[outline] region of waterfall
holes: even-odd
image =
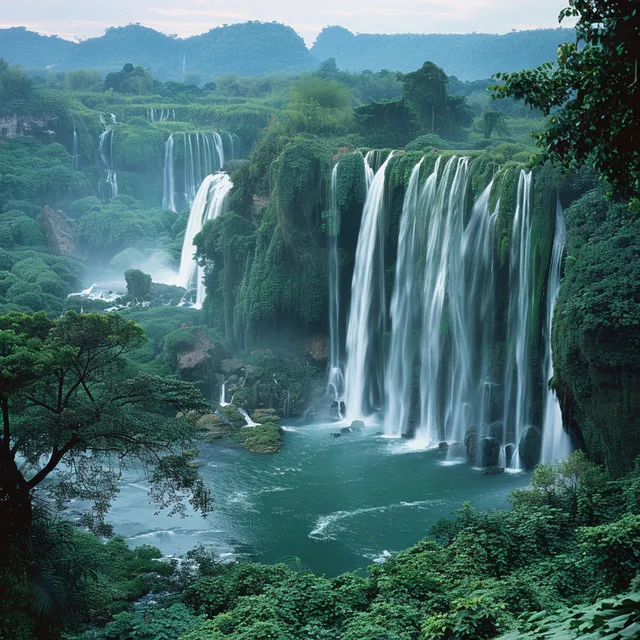
[[[225,398],[226,396],[226,381],[223,380],[223,382],[221,388],[219,404],[220,407],[225,407],[230,405],[231,403],[230,402],[226,402]]]
[[[79,166],[78,140],[77,130],[74,123],[73,131],[72,148],[72,169],[77,170]]]
[[[117,175],[114,167],[113,154],[113,138],[115,127],[117,123],[115,114],[110,114],[112,120],[108,125],[106,120],[101,113],[100,120],[104,127],[104,130],[99,137],[99,145],[98,149],[99,157],[105,173],[105,179],[99,183],[99,189],[102,199],[107,201],[110,200],[118,195],[118,188]],[[105,190],[105,185],[109,187]]]
[[[530,335],[531,308],[533,293],[531,249],[531,225],[532,173],[524,170],[520,172],[517,195],[517,205],[513,221],[509,262],[509,297],[504,388],[504,427],[503,443],[512,442],[517,446],[526,428],[530,423],[531,378]],[[520,468],[517,453],[515,459],[511,461],[510,467]]]
[[[340,295],[339,278],[340,274],[338,252],[339,216],[340,215],[337,198],[337,186],[338,164],[337,161],[332,170],[330,186],[330,226],[328,235],[329,251],[329,310],[330,332],[330,366],[328,384],[328,393],[338,404],[344,399],[344,376],[340,360],[340,339],[339,335],[340,301]]]
[[[163,181],[163,195],[162,208],[176,212],[175,199],[175,187],[174,144],[173,134],[171,134],[165,144],[165,155]]]
[[[418,186],[423,157],[413,168],[405,196],[401,215],[394,288],[391,303],[391,344],[385,380],[386,401],[384,426],[386,435],[399,437],[408,425],[411,406],[411,396],[413,365],[415,352],[412,337],[416,327],[417,314],[414,304],[416,292],[416,254],[418,238],[418,218],[421,202]],[[425,191],[433,191],[438,168],[436,164],[436,168],[428,180]]]
[[[199,188],[206,176],[214,173],[223,167],[225,159],[222,139],[218,133],[204,133],[200,132],[190,133],[179,134],[171,134],[165,144],[165,156],[163,172],[163,208],[175,211],[193,203]],[[176,138],[178,146],[182,145],[182,172],[176,172]]]
[[[464,205],[469,159],[452,157],[446,164],[427,214],[425,258],[422,298],[422,320],[420,386],[420,422],[416,436],[428,445],[444,440],[457,441],[463,439],[466,422],[467,398],[469,379],[469,353],[467,337],[463,329],[463,309],[465,300],[464,271],[462,264]]]
[[[555,221],[555,232],[548,278],[547,288],[545,352],[542,365],[543,380],[546,384],[554,376],[551,348],[551,337],[553,313],[559,290],[562,261],[566,236],[563,212],[560,202],[558,200]],[[571,451],[571,443],[568,435],[563,427],[562,417],[557,397],[552,389],[544,388],[544,406],[541,462],[550,463],[567,456]]]
[[[380,349],[385,317],[384,272],[382,225],[386,168],[392,156],[392,151],[371,180],[363,211],[361,226],[357,245],[352,285],[352,298],[348,324],[346,345],[345,394],[348,420],[360,419],[371,414],[382,398],[381,380],[382,368]],[[370,152],[366,157],[365,167],[368,183],[370,174],[369,164]]]
[[[231,133],[227,132],[228,139],[229,139],[230,154],[230,158],[232,161],[235,157],[234,148],[234,143],[233,136]]]
[[[147,118],[151,123],[162,122],[167,121],[171,119],[172,113],[171,109],[157,108],[147,108]],[[175,119],[175,110],[173,110],[173,119]]]
[[[489,209],[489,201],[493,185],[492,180],[475,203],[467,226],[464,231],[462,256],[465,270],[465,292],[464,329],[469,341],[469,368],[473,370],[472,377],[473,384],[469,390],[469,423],[474,424],[487,424],[491,419],[491,400],[492,390],[497,384],[492,375],[491,366],[491,354],[496,338],[496,315],[500,312],[496,307],[496,277],[494,259],[495,226],[498,214],[498,204],[492,213]]]
[[[257,423],[252,420],[247,413],[243,408],[238,407],[238,411],[243,417],[245,419],[246,427],[252,427],[261,426],[260,423]]]
[[[197,294],[194,306],[201,307],[206,294],[203,281],[204,269],[198,265],[194,258],[194,239],[208,220],[213,220],[223,213],[226,197],[233,186],[228,174],[219,172],[205,177],[198,191],[191,207],[190,214],[184,238],[180,264],[179,279],[181,285],[189,291],[195,289]]]

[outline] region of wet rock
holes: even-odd
[[[356,430],[362,431],[365,427],[365,425],[364,421],[360,420],[353,420],[350,426],[350,429],[355,431]]]
[[[495,475],[499,474],[504,473],[505,469],[506,468],[498,466],[495,466],[491,467],[487,467],[482,470],[483,475]]]
[[[223,359],[220,364],[221,372],[225,377],[235,375],[241,375],[244,371],[245,367],[245,363],[239,359]]]
[[[353,429],[350,427],[342,427],[340,431],[341,434],[348,434],[353,432]]]
[[[501,448],[500,441],[495,438],[489,437],[485,437],[480,440],[480,457],[479,461],[482,468],[490,468],[498,466],[500,455],[500,450]]]
[[[446,442],[440,442],[438,445],[438,451],[446,453],[447,452],[449,448],[449,444]]]
[[[337,438],[341,437],[341,433],[339,432],[333,432],[331,435],[336,438]]]
[[[520,464],[523,469],[528,470],[532,469],[538,462],[540,457],[541,443],[542,441],[540,429],[531,425],[526,427],[518,445],[518,451]]]

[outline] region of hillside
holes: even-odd
[[[53,37],[47,37],[27,30],[23,27],[0,30],[0,56],[9,62],[27,67],[53,67],[62,71],[82,67],[108,72],[121,69],[124,64],[131,62],[151,69],[158,79],[180,79],[184,71],[201,73],[205,77],[233,73],[243,76],[258,76],[280,71],[301,71],[314,68],[319,64],[306,47],[302,38],[292,28],[276,23],[262,23],[255,21],[212,29],[206,33],[186,39],[178,39],[139,25],[108,28],[103,36],[92,38],[76,43]]]
[[[569,29],[552,29],[512,32],[504,35],[486,34],[354,34],[339,26],[323,28],[311,50],[312,54],[321,61],[333,57],[340,69],[355,71],[388,69],[406,72],[418,67],[427,59],[446,69],[447,73],[463,80],[487,78],[498,71],[509,72],[538,66],[542,63],[555,59],[558,43],[575,40],[574,31]]]
[[[486,78],[498,71],[512,71],[533,67],[554,58],[558,43],[574,39],[572,30],[563,29],[514,32],[504,35],[480,34],[364,34],[356,35],[339,26],[327,27],[320,34],[311,50],[307,49],[302,38],[291,28],[281,24],[252,21],[215,28],[206,33],[185,39],[178,39],[139,25],[108,28],[104,35],[75,43],[60,38],[43,36],[20,27],[0,30],[0,56],[9,62],[27,67],[53,67],[62,71],[80,67],[98,69],[105,72],[117,70],[129,62],[151,69],[158,79],[181,79],[184,71],[201,73],[204,79],[232,72],[242,76],[258,76],[281,71],[297,72],[317,68],[321,61],[334,57],[339,68],[352,71],[389,69],[406,72],[419,67],[428,59],[464,81]]]

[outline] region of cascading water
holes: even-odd
[[[113,154],[113,138],[115,127],[117,123],[115,114],[110,114],[111,121],[108,125],[103,115],[99,117],[105,129],[99,137],[99,146],[98,151],[100,159],[106,174],[105,179],[99,183],[99,191],[103,200],[108,201],[118,195],[118,189],[117,174],[114,167]]]
[[[220,172],[205,177],[197,193],[192,205],[182,248],[179,277],[180,284],[189,291],[196,290],[194,306],[199,309],[204,301],[206,294],[203,280],[204,276],[204,269],[198,265],[194,258],[194,239],[207,221],[215,219],[223,213],[227,195],[232,188],[233,184],[228,174]]]
[[[162,108],[147,108],[147,118],[150,122],[154,123],[167,121],[171,119],[175,119],[175,110],[166,109]]]
[[[516,469],[520,467],[517,449],[523,434],[531,422],[530,407],[531,397],[530,322],[533,293],[531,250],[531,223],[532,173],[523,169],[520,173],[517,194],[517,205],[513,221],[509,262],[509,298],[504,386],[503,443],[515,443],[516,453],[511,461],[506,461],[508,466]]]
[[[391,333],[384,380],[385,436],[394,437],[413,435],[420,449],[447,441],[448,458],[466,457],[484,467],[508,467],[514,470],[531,465],[537,434],[528,429],[544,428],[544,459],[555,459],[569,451],[568,439],[563,432],[555,396],[550,392],[544,397],[545,417],[534,393],[536,387],[534,305],[532,230],[533,223],[532,174],[520,170],[513,217],[504,210],[493,179],[470,207],[470,158],[452,157],[445,163],[439,159],[422,187],[419,178],[424,160],[414,166],[406,190],[400,218],[394,288],[391,301]],[[387,159],[371,181],[361,223],[352,284],[352,297],[347,336],[347,365],[345,373],[345,395],[348,419],[366,418],[379,406],[377,376],[384,362],[379,348],[384,324],[384,294],[379,277],[384,268],[380,221]],[[547,335],[558,285],[564,236],[562,218],[559,210],[548,284]],[[551,356],[548,345],[542,375],[552,377]],[[370,152],[364,160],[368,169],[374,157]],[[414,374],[414,364],[419,357],[419,376]],[[510,249],[502,258],[498,252],[507,245]],[[498,219],[503,237],[496,237]],[[511,218],[510,229],[504,227]]]
[[[336,163],[332,170],[330,186],[330,226],[328,235],[329,251],[329,309],[330,331],[330,366],[328,384],[328,393],[338,405],[338,411],[341,416],[340,403],[344,398],[344,376],[340,360],[340,340],[339,336],[340,300],[338,244],[339,224],[339,212],[337,194],[338,163]]]
[[[218,133],[196,133],[171,134],[165,144],[165,157],[163,173],[163,207],[175,211],[180,207],[191,205],[194,201],[199,188],[206,176],[220,170],[224,164],[225,158],[222,139]],[[181,145],[182,157],[182,172],[176,173],[176,144]]]
[[[384,330],[385,306],[384,283],[384,262],[382,236],[382,225],[386,168],[394,154],[391,152],[371,181],[364,207],[356,252],[354,271],[352,281],[352,298],[348,324],[346,346],[345,395],[348,420],[361,419],[369,416],[382,400],[382,366],[380,350],[380,339]],[[365,169],[369,168],[370,153],[366,155]],[[367,172],[367,182],[371,173]]]
[[[418,320],[414,302],[417,291],[416,275],[416,254],[418,238],[418,216],[422,209],[422,200],[419,196],[419,179],[424,157],[413,168],[405,195],[401,217],[400,226],[394,288],[391,303],[391,343],[385,381],[386,400],[385,405],[385,434],[394,437],[399,437],[408,424],[411,410],[411,395],[413,367],[415,351],[412,339]],[[426,191],[432,192],[437,174],[437,167],[427,181]]]
[[[72,149],[72,169],[77,170],[79,166],[79,152],[78,137],[76,128],[75,123],[73,128]]]
[[[469,349],[462,325],[464,298],[464,271],[462,266],[463,217],[469,158],[452,157],[446,164],[432,204],[427,213],[426,245],[423,296],[420,385],[420,423],[415,437],[429,445],[443,440],[458,441],[464,438],[469,380]]]
[[[163,195],[162,208],[176,212],[175,197],[175,170],[173,158],[174,158],[174,139],[172,133],[165,143],[165,155],[163,181]]]
[[[234,142],[233,135],[227,131],[227,135],[229,140],[230,156],[231,161],[235,158],[234,146]]]
[[[554,307],[559,293],[561,269],[566,236],[566,232],[562,207],[558,201],[556,211],[554,240],[547,284],[547,288],[545,352],[542,366],[543,380],[546,384],[554,376],[551,347],[551,336]],[[544,406],[541,462],[550,463],[567,456],[571,451],[571,443],[568,435],[563,427],[562,416],[557,397],[552,389],[545,388],[544,395]]]

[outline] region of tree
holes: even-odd
[[[428,61],[417,71],[404,74],[399,73],[397,77],[403,85],[403,99],[415,109],[419,119],[433,134],[436,130],[437,118],[446,118],[447,110],[447,100],[446,87],[447,77],[444,71],[433,63]]]
[[[18,544],[29,532],[31,526],[33,493],[46,480],[55,497],[62,500],[75,496],[94,501],[94,509],[87,522],[100,523],[116,491],[119,468],[133,461],[146,465],[153,485],[151,495],[162,506],[173,505],[175,511],[183,508],[180,501],[186,494],[194,508],[207,512],[210,504],[209,495],[197,472],[189,463],[195,434],[189,421],[176,417],[176,411],[202,410],[208,407],[199,391],[190,383],[144,374],[128,377],[125,355],[143,345],[144,335],[138,326],[116,314],[68,314],[51,321],[42,312],[32,316],[11,312],[0,317],[0,409],[2,416],[2,434],[0,438],[0,544]]]
[[[568,169],[591,163],[607,179],[616,195],[640,198],[640,92],[638,43],[640,39],[640,0],[569,0],[569,6],[560,13],[559,20],[569,17],[577,17],[576,42],[559,46],[557,62],[544,64],[536,69],[494,76],[502,83],[492,88],[494,98],[512,97],[524,100],[529,106],[541,109],[549,118],[546,129],[536,135],[538,143],[544,150],[546,156]]]

